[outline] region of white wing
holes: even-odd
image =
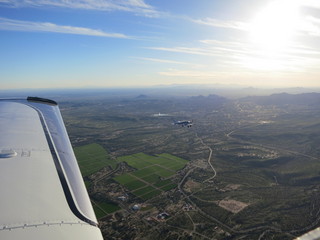
[[[29,98],[25,100],[14,99],[8,100],[0,100],[0,188],[1,192],[0,201],[0,240],[39,239],[78,239],[88,239],[92,240],[103,239],[88,195],[61,116],[58,106],[54,101],[36,98]]]

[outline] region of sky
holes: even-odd
[[[104,87],[139,87],[178,84],[220,84],[232,86],[273,87],[320,87],[320,0],[136,0],[0,0],[0,89],[41,88],[81,88]]]

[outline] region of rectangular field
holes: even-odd
[[[136,169],[135,171],[118,176],[113,179],[123,185],[135,195],[139,197],[144,200],[150,199],[158,195],[164,191],[168,191],[178,186],[169,179],[176,174],[176,171],[184,167],[188,162],[188,161],[174,156],[169,154],[161,154],[157,156],[152,156],[142,153],[138,153],[132,155],[120,157],[116,160],[119,162],[126,162],[130,166]]]
[[[139,197],[142,198],[143,200],[147,200],[152,198],[160,194],[162,192],[159,190],[155,190],[153,191],[152,191],[141,196]]]
[[[132,191],[143,187],[146,186],[146,183],[143,182],[139,180],[135,180],[135,181],[127,183],[128,184],[124,184],[125,187]]]
[[[75,147],[74,150],[75,155],[77,159],[81,172],[83,176],[88,176],[98,171],[104,167],[109,166],[113,168],[113,170],[116,166],[116,161],[111,159],[110,158],[107,152],[101,145],[95,143],[91,144],[90,144],[79,147]]]
[[[97,202],[93,204],[94,211],[96,215],[97,219],[101,218],[107,215],[120,209],[120,207],[112,203],[102,202]]]
[[[129,165],[137,169],[141,169],[149,166],[152,165],[151,163],[147,162],[135,157],[136,156],[131,155],[130,156],[126,156],[120,157],[116,160],[119,162],[125,162]]]
[[[150,174],[152,175],[149,175],[145,177],[142,178],[143,180],[149,183],[153,183],[151,184],[158,182],[160,179],[159,175],[155,174]]]
[[[122,174],[124,175],[117,176],[113,179],[115,180],[119,183],[123,185],[125,185],[126,184],[134,181],[138,179],[130,174]]]
[[[162,187],[161,188],[162,190],[167,191],[168,191],[172,189],[177,187],[177,184],[171,183]]]
[[[134,172],[133,171],[133,175],[134,175],[141,178],[142,177],[144,177],[156,172],[157,172],[157,170],[159,169],[155,168],[155,166],[151,166],[140,170],[138,170]]]
[[[132,193],[137,196],[141,196],[142,195],[147,194],[147,193],[155,190],[156,189],[150,186],[148,186],[143,188],[142,188],[133,192]]]
[[[154,186],[155,186],[160,188],[171,183],[171,182],[168,178],[167,180],[163,180],[155,183]]]

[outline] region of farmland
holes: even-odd
[[[134,171],[118,175],[113,178],[116,182],[125,187],[129,192],[143,200],[148,200],[162,193],[170,190],[176,188],[177,184],[171,180],[176,173],[176,171],[183,168],[188,162],[187,160],[165,153],[153,156],[142,153],[133,154],[120,157],[115,160],[111,159],[106,150],[100,145],[95,143],[77,147],[75,147],[74,151],[78,160],[81,172],[85,179],[86,184],[89,189],[97,185],[94,177],[97,172],[105,172],[102,170],[106,168],[112,171],[116,168],[117,164],[124,163],[133,168],[134,168]],[[98,198],[93,203],[94,209],[98,218],[100,218],[119,209],[121,208],[114,202],[107,200],[109,199]]]
[[[169,154],[160,154],[156,156],[152,156],[142,153],[141,153],[120,157],[116,160],[119,162],[124,162],[130,166],[136,169],[135,171],[118,176],[113,179],[131,191],[135,195],[143,199],[143,200],[147,200],[161,193],[161,192],[170,190],[178,186],[169,179],[174,175],[175,175],[177,170],[181,169],[189,162],[185,160],[174,156]]]
[[[278,102],[271,101],[274,97],[260,98],[247,98],[227,101],[214,96],[202,96],[171,99],[133,98],[119,98],[79,100],[71,100],[62,105],[62,112],[95,210],[100,223],[103,234],[106,239],[191,239],[223,239],[274,239],[289,240],[319,226],[320,189],[319,184],[319,160],[320,126],[319,95],[310,95],[311,101],[285,101],[286,97],[297,98],[293,95],[280,94],[277,99],[284,98]],[[191,119],[195,122],[191,129],[172,125],[172,119]],[[153,116],[159,112],[168,113],[168,116]]]
[[[115,168],[117,162],[111,159],[110,159],[108,154],[105,149],[99,145],[95,143],[94,143],[83,146],[74,148],[74,151],[80,167],[81,172],[83,176],[88,176],[96,172],[102,168],[108,166]]]
[[[95,202],[94,201],[93,206],[97,219],[101,218],[107,215],[120,209],[120,207],[112,203],[104,202]]]

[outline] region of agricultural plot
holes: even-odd
[[[156,165],[166,169],[171,170],[174,172],[184,167],[188,162],[188,161],[170,154],[163,153],[156,156],[152,156],[142,153],[138,153],[132,155],[120,157],[116,160],[119,162],[125,162],[129,165],[137,169],[137,170]]]
[[[74,148],[74,152],[76,157],[83,177],[88,176],[94,173],[107,166],[115,168],[117,163],[115,160],[110,159],[108,153],[103,147],[98,144],[92,143],[94,144],[90,144],[83,146]],[[93,207],[96,215],[98,219],[106,215],[116,211],[120,209],[120,207],[114,203],[108,202],[94,202]],[[128,176],[122,176],[121,181],[125,183],[133,180]],[[90,181],[85,181],[86,187],[89,188],[93,182]]]
[[[162,192],[159,190],[154,190],[156,191],[149,192],[141,196],[140,196],[143,200],[147,200],[152,198],[160,194]]]
[[[148,186],[143,188],[142,188],[133,192],[132,193],[137,196],[139,196],[143,195],[147,193],[155,190],[156,189],[150,186]]]
[[[124,174],[119,176],[118,176],[113,179],[115,180],[119,183],[123,185],[124,185],[133,181],[137,180],[138,179],[130,174]]]
[[[135,195],[145,200],[151,199],[162,192],[170,190],[177,186],[169,179],[176,174],[176,171],[182,168],[186,165],[188,161],[168,154],[161,154],[157,156],[152,156],[142,153],[138,153],[132,155],[120,157],[116,160],[119,162],[126,162],[130,166],[137,169],[136,171],[118,176],[113,179],[131,191]]]
[[[109,158],[109,156],[107,152],[101,145],[94,143],[93,144],[89,144],[84,146],[74,148],[74,152],[78,162],[81,172],[83,176],[88,176],[98,171],[104,167],[109,166],[115,169],[117,162]]]
[[[137,176],[138,177],[144,177],[148,175],[152,174],[160,170],[157,166],[151,166],[144,168],[145,169],[138,170],[134,172],[133,171],[133,175]]]
[[[129,165],[137,169],[141,169],[149,166],[152,165],[150,162],[147,162],[135,157],[136,156],[131,155],[130,156],[126,156],[120,157],[116,160],[119,162],[125,162]]]
[[[140,188],[146,186],[146,183],[143,182],[139,180],[135,180],[135,181],[128,183],[124,185],[125,187],[132,191]]]
[[[161,188],[162,190],[167,191],[171,190],[172,189],[177,187],[177,185],[173,183],[171,183],[162,187]]]
[[[155,183],[159,181],[160,180],[160,176],[156,174],[152,174],[150,175],[149,175],[145,177],[142,178],[143,180],[149,183]]]
[[[171,181],[167,179],[168,180],[160,181],[154,184],[156,187],[162,187],[171,183]]]
[[[102,202],[96,202],[92,204],[97,218],[98,219],[105,216],[106,215],[116,211],[120,209],[120,207],[112,203]]]

